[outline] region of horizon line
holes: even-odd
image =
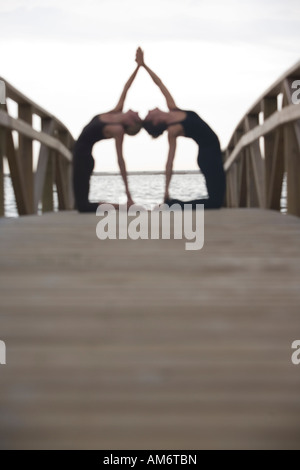
[[[138,171],[127,171],[127,175],[165,175],[165,171],[159,170],[151,170],[142,171],[136,170]],[[91,176],[121,176],[121,173],[117,171],[109,171],[105,172],[93,172]],[[171,173],[174,174],[181,175],[188,174],[201,174],[201,170],[176,170]],[[10,177],[10,173],[4,173],[3,176],[7,176]]]
[[[127,171],[127,175],[164,175],[166,171],[158,170],[148,170],[142,171],[136,170],[138,171]],[[109,171],[107,172],[94,172],[93,171],[92,176],[121,176],[120,172],[116,171]],[[200,174],[200,170],[177,170],[172,172],[172,174]]]

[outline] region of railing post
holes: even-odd
[[[56,160],[56,183],[58,195],[59,203],[59,208],[62,210],[68,210],[73,209],[74,205],[73,191],[72,178],[72,163],[62,159],[60,155],[57,155]],[[64,131],[59,131],[58,136],[59,140],[68,148],[70,148],[70,137],[68,133]]]
[[[230,170],[226,172],[226,207],[231,208],[233,203],[232,198],[232,193],[231,174],[231,167]],[[226,159],[227,159],[231,152],[233,147],[229,146],[226,151]]]
[[[249,166],[248,171],[251,167],[251,176],[252,180],[250,186],[255,194],[253,194],[251,204],[254,204],[249,207],[256,207],[265,208],[265,171],[264,164],[261,153],[259,139],[249,145]],[[247,132],[253,129],[258,126],[259,122],[258,114],[249,114],[245,120],[245,127]]]
[[[272,144],[273,149],[272,154],[272,159],[270,163],[271,170],[268,176],[268,181],[267,196],[267,208],[280,211],[281,196],[282,192],[282,188],[284,173],[284,148],[283,127],[277,129],[274,133],[274,141]],[[271,141],[270,143],[270,150],[271,148]]]
[[[230,179],[231,200],[231,207],[233,208],[237,208],[238,206],[238,187],[237,178],[238,174],[237,163],[235,162],[232,166],[231,170]]]
[[[51,169],[48,169],[48,164],[50,157],[50,150],[46,145],[41,144],[38,160],[37,169],[35,175],[34,201],[35,207],[35,212],[37,212],[39,203],[44,198],[44,206],[47,208],[51,207],[51,196],[53,199],[53,196],[49,194],[49,191],[53,192],[53,186],[49,186],[49,182],[47,179],[47,190],[44,191],[44,187],[46,178],[47,171],[51,173]],[[54,123],[53,119],[46,118],[42,118],[42,131],[50,135],[53,135],[54,129]],[[49,180],[49,174],[48,177]],[[53,206],[53,200],[52,203]]]
[[[53,150],[49,150],[48,157],[46,164],[45,172],[44,177],[44,182],[42,198],[42,212],[51,212],[54,210],[53,193],[53,189],[55,169],[54,170],[55,163],[55,159],[54,157],[55,153]]]
[[[231,207],[240,207],[240,197],[242,189],[241,184],[242,184],[241,177],[242,156],[236,161],[236,162],[232,170],[231,178],[234,178],[233,188],[234,196],[233,206]],[[244,132],[243,129],[239,128],[235,132],[233,136],[233,141],[234,145],[237,145]]]
[[[247,168],[244,151],[243,150],[240,160],[240,165],[239,172],[240,170],[239,178],[240,182],[239,203],[239,207],[247,207]]]
[[[34,184],[33,165],[33,161],[32,140],[19,134],[19,156],[23,173],[23,177],[25,184],[26,195],[28,211],[29,214],[33,214],[35,212],[34,207]],[[32,126],[32,107],[27,104],[18,104],[18,117]]]
[[[21,168],[19,156],[15,148],[11,130],[5,129],[4,134],[4,146],[5,144],[4,152],[9,166],[10,176],[15,196],[18,213],[19,215],[23,215],[28,214],[27,200],[25,196],[25,187],[22,169]],[[7,106],[5,103],[1,108],[7,113]]]
[[[252,163],[251,158],[250,149],[249,147],[244,149],[245,155],[246,170],[247,190],[247,206],[248,208],[252,208],[259,207],[259,203],[255,186],[255,181]]]
[[[272,183],[272,177],[274,161],[274,147],[275,133],[273,132],[264,137],[264,142],[265,164],[265,188],[266,208],[274,209],[276,207],[272,207],[270,198],[270,194]],[[273,113],[277,111],[277,96],[273,97],[265,97],[262,104],[264,119],[265,120],[270,117]]]
[[[74,194],[73,187],[73,163],[71,162],[67,162],[66,176],[68,183],[68,209],[70,210],[74,210],[75,204]]]

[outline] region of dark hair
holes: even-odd
[[[124,126],[124,130],[126,134],[133,136],[137,134],[139,132],[143,125],[142,121],[137,121],[136,123],[129,126]]]
[[[156,125],[153,124],[152,121],[148,120],[144,120],[143,123],[143,128],[154,138],[156,138],[160,136],[167,128],[167,124],[165,123],[160,123]]]

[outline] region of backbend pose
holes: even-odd
[[[225,173],[223,167],[222,157],[219,140],[217,136],[214,132],[195,112],[179,109],[170,93],[157,75],[145,64],[143,52],[139,47],[136,54],[136,62],[145,68],[155,83],[160,89],[166,99],[169,112],[164,112],[157,108],[149,112],[144,121],[143,126],[150,135],[155,138],[162,134],[166,129],[168,133],[169,149],[166,167],[166,180],[164,202],[169,205],[177,203],[182,207],[186,204],[191,204],[194,210],[198,204],[203,204],[206,209],[216,209],[221,207],[223,203],[225,192]],[[176,199],[170,199],[169,194],[169,188],[176,148],[176,137],[182,136],[191,138],[198,144],[199,150],[197,162],[206,180],[208,195],[208,199],[200,199],[188,201],[183,201]]]
[[[94,166],[94,159],[92,155],[92,149],[95,143],[101,140],[115,138],[116,149],[120,171],[124,182],[127,196],[127,206],[129,207],[134,204],[128,186],[126,167],[123,156],[123,143],[124,133],[131,135],[136,135],[142,127],[142,121],[139,117],[138,113],[130,110],[125,113],[122,112],[125,99],[128,91],[135,78],[140,66],[138,65],[135,70],[126,83],[118,103],[114,109],[108,112],[97,115],[85,126],[75,144],[73,152],[73,184],[76,208],[80,212],[96,212],[98,206],[101,202],[95,203],[89,202],[88,198],[89,192],[89,182]],[[113,204],[117,209],[119,204]]]

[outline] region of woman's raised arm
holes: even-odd
[[[133,82],[135,78],[140,67],[138,64],[136,68],[126,83],[123,90],[119,100],[116,106],[112,111],[113,112],[122,112],[123,110],[124,104],[126,97],[127,93]]]
[[[145,64],[143,52],[141,48],[138,48],[136,54],[136,61],[138,65],[139,66],[143,66],[147,71],[153,80],[154,82],[159,88],[166,99],[167,105],[169,109],[169,110],[176,109],[177,107],[173,98],[170,92],[169,91],[158,76]]]

